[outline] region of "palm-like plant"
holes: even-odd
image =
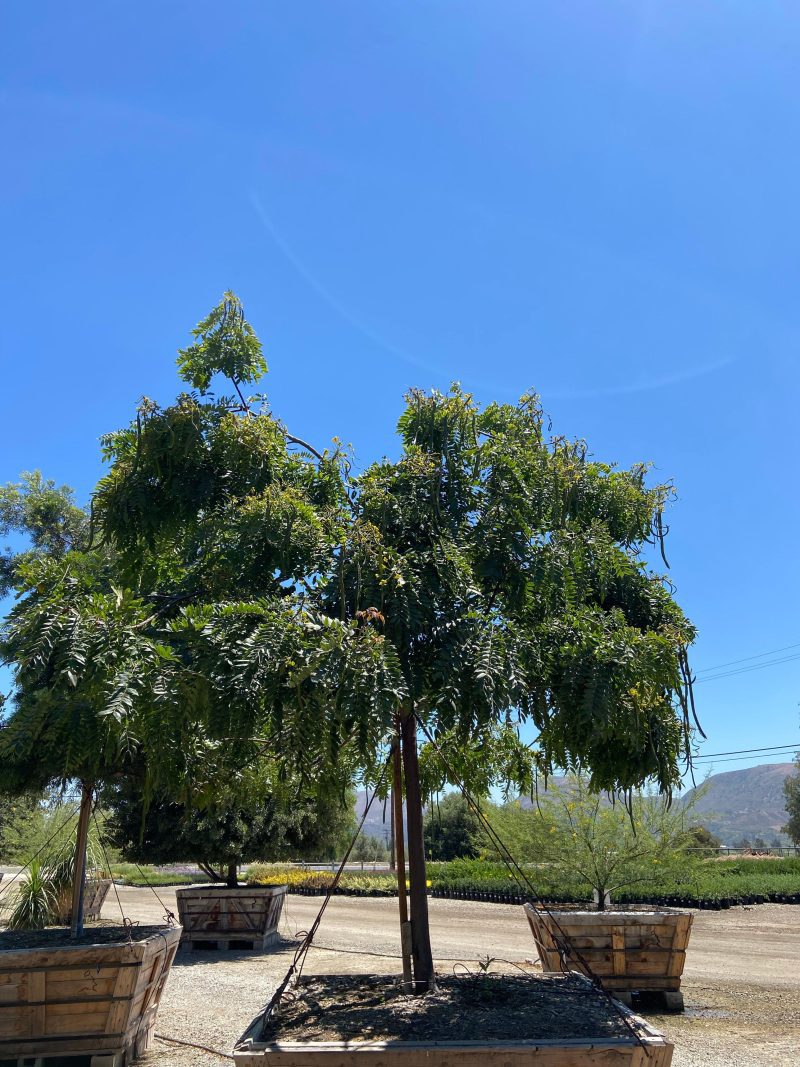
[[[56,898],[53,884],[48,872],[39,860],[33,860],[29,865],[26,875],[20,880],[14,904],[5,921],[9,930],[33,930],[42,929],[52,922],[54,909],[56,905]]]

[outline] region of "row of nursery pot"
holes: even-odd
[[[792,894],[777,893],[719,897],[699,897],[691,895],[674,896],[621,894],[614,900],[621,905],[642,905],[673,908],[692,908],[704,910],[723,910],[737,906],[769,903],[800,904],[800,892]],[[318,881],[314,884],[289,884],[288,892],[304,896],[326,896],[330,891],[332,895],[366,898],[384,898],[397,896],[397,886],[385,885],[355,885],[341,884],[332,890],[329,882]],[[521,905],[530,899],[530,895],[507,891],[491,891],[478,888],[439,886],[430,888],[430,896],[435,898],[512,905]],[[548,894],[542,900],[549,905],[578,904],[588,904],[587,897],[574,894]],[[272,883],[258,882],[264,885]]]

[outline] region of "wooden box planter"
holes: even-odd
[[[84,921],[95,921],[100,919],[101,910],[112,883],[111,878],[88,878],[84,888]],[[66,888],[59,897],[56,917],[59,924],[69,925],[71,920],[71,888]]]
[[[691,914],[677,911],[640,909],[601,911],[558,910],[546,911],[525,903],[524,908],[537,947],[543,970],[551,973],[571,969],[587,973],[583,960],[593,975],[600,979],[603,987],[628,1004],[633,992],[656,992],[661,994],[667,1010],[683,1011],[683,997],[679,990],[693,918]],[[565,943],[565,959],[559,950],[558,939]]]
[[[158,1004],[180,940],[180,927],[165,927],[137,941],[120,940],[103,943],[57,943],[50,947],[0,949],[0,1062],[81,1055],[89,1058],[93,1067],[123,1067],[147,1049],[155,1026]]]
[[[527,1040],[513,1039],[457,1040],[458,1026],[454,1021],[448,1025],[455,1040],[360,1040],[303,1042],[259,1039],[261,1020],[257,1020],[243,1036],[233,1051],[237,1067],[387,1067],[670,1067],[674,1048],[661,1034],[620,1004],[618,1011],[629,1018],[632,1031],[626,1036],[609,1037],[602,1034],[578,1038],[572,1036],[571,1016],[587,998],[606,998],[577,973],[573,978],[586,985],[577,1003],[573,995],[564,1002],[563,1038]],[[302,998],[302,985],[314,979],[301,978],[298,992]],[[546,981],[545,976],[538,976],[538,981]]]
[[[271,886],[239,886],[235,888],[217,885],[204,885],[176,889],[179,920],[183,928],[182,947],[197,949],[233,949],[262,951],[278,941],[278,926],[287,889],[287,885]]]
[[[99,920],[102,908],[112,883],[111,878],[100,878],[87,880],[84,892],[84,916],[86,920]]]

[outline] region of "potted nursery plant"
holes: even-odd
[[[152,1034],[160,996],[179,941],[180,928],[169,926],[84,930],[88,840],[96,791],[102,784],[125,773],[131,741],[123,709],[131,704],[125,693],[143,675],[144,661],[153,653],[147,635],[147,605],[114,584],[115,569],[109,552],[87,548],[82,525],[65,491],[41,482],[17,488],[16,524],[33,535],[31,548],[13,559],[11,582],[17,594],[17,602],[3,623],[0,654],[13,670],[13,689],[0,732],[0,792],[13,797],[40,790],[77,785],[80,801],[69,891],[69,926],[45,925],[55,915],[38,913],[15,925],[29,928],[0,930],[0,983],[4,990],[0,1059],[76,1054],[133,1056],[146,1048]],[[29,901],[45,899],[54,912],[65,911],[50,873],[50,891],[39,884],[46,876],[35,860],[26,886]],[[51,532],[49,539],[40,536],[43,527]]]
[[[425,736],[449,757],[445,778],[460,782],[475,773],[529,787],[537,769],[576,764],[591,768],[593,789],[631,790],[652,779],[666,793],[677,784],[690,730],[686,649],[695,634],[662,579],[642,565],[642,543],[659,540],[668,487],[647,485],[645,466],[623,471],[589,460],[584,445],[546,436],[544,418],[535,396],[483,409],[456,387],[448,395],[412,392],[400,420],[401,455],[369,466],[355,479],[340,445],[322,453],[289,433],[258,398],[245,398],[242,388],[266,369],[258,342],[234,294],[230,294],[195,330],[195,343],[180,355],[181,374],[199,392],[163,409],[145,401],[131,426],[106,439],[112,469],[95,496],[95,513],[107,539],[143,574],[152,555],[193,545],[193,609],[175,615],[164,640],[175,652],[161,663],[160,693],[190,693],[190,700],[173,699],[187,731],[197,724],[233,751],[259,737],[288,774],[315,775],[343,754],[382,792],[394,783],[396,811],[405,794],[410,891],[400,879],[400,917],[405,963],[423,1015],[436,981],[429,929],[418,739]],[[562,1030],[544,1054],[536,1024],[546,1013],[529,1012],[524,1035],[509,1022],[504,1037],[521,1045],[502,1057],[550,1057],[575,1039],[576,1016],[563,1003]],[[236,1052],[243,1062],[258,1063],[277,1055],[286,1005],[257,1019]],[[642,1038],[633,1025],[622,1036],[605,1031],[609,1052],[622,1064],[640,1059]],[[571,1062],[597,1062],[601,1024],[596,1021],[570,1051]],[[416,1055],[400,1043],[357,1052],[362,1058]],[[215,374],[225,375],[236,396],[217,399],[208,391]],[[291,1030],[303,1058],[329,1054],[331,1046],[309,1047],[301,1031]],[[532,748],[521,743],[514,726],[529,721],[539,737]],[[462,753],[484,741],[494,763],[466,760]],[[355,1011],[362,993],[348,986],[332,994]],[[475,1056],[475,1046],[448,1047],[446,1057]],[[541,979],[537,989],[555,990],[557,979]],[[669,1063],[670,1047],[660,1043],[659,1062]]]
[[[103,795],[109,838],[125,859],[140,863],[170,864],[192,859],[211,882],[177,889],[178,916],[183,930],[181,946],[197,948],[265,949],[277,940],[279,922],[287,886],[241,884],[238,872],[243,863],[314,857],[343,849],[354,820],[350,792],[330,789],[324,792],[279,780],[274,768],[265,759],[241,770],[235,788],[221,776],[213,797],[203,809],[172,799],[160,792],[146,801],[142,781],[132,776],[110,786]]]
[[[592,890],[594,904],[549,909],[526,903],[525,910],[545,972],[573,969],[599,977],[604,987],[629,1004],[633,991],[660,993],[668,1010],[683,1010],[683,999],[679,990],[692,923],[691,913],[668,908],[634,904],[626,908],[612,902],[620,891],[645,891],[657,883],[665,868],[691,862],[685,849],[691,838],[691,808],[681,804],[669,805],[663,797],[636,792],[626,804],[592,792],[585,777],[577,773],[539,795],[533,807],[525,811],[518,802],[493,810],[491,824],[504,842],[511,842],[516,856],[542,864]],[[484,840],[484,848],[492,853],[491,840]]]
[[[71,918],[73,889],[75,882],[75,848],[63,846],[25,861],[26,873],[20,878],[16,896],[16,903],[5,919],[5,924],[9,929],[40,928],[47,926],[70,926]],[[87,840],[86,869],[83,896],[83,922],[98,920],[112,882],[109,872],[102,869],[97,852],[93,845],[91,831]],[[40,916],[32,925],[28,915]]]

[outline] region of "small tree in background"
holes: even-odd
[[[37,848],[31,848],[32,843],[39,839],[45,823],[44,798],[40,793],[18,796],[0,796],[0,863],[6,864],[24,862]],[[45,844],[46,838],[41,840],[41,845]]]
[[[385,841],[378,837],[361,833],[356,840],[352,854],[352,859],[363,864],[367,862],[376,862],[388,860],[388,850]]]
[[[800,845],[800,752],[795,759],[796,772],[785,779],[783,787],[786,809],[788,816],[788,820],[783,830],[791,839],[795,845]]]
[[[236,887],[238,867],[247,862],[299,859],[322,859],[340,854],[348,844],[355,827],[352,793],[331,789],[315,794],[301,793],[281,782],[262,765],[244,774],[235,793],[221,789],[208,806],[200,810],[158,794],[145,801],[143,781],[132,778],[107,788],[102,797],[108,816],[107,828],[111,842],[119,849],[124,859],[143,863],[166,864],[192,860],[212,879]]]
[[[693,826],[689,829],[689,839],[687,847],[694,850],[698,850],[705,855],[710,855],[716,853],[722,845],[721,839],[714,834],[707,828],[701,825]]]
[[[665,798],[637,792],[625,802],[611,803],[608,797],[592,792],[585,777],[576,774],[558,786],[551,786],[532,808],[524,810],[518,802],[487,809],[490,823],[518,860],[541,862],[592,887],[599,910],[604,910],[611,895],[622,889],[658,880],[665,868],[679,859],[687,861],[685,850],[691,839],[691,808],[683,805],[670,805]],[[489,836],[482,830],[477,837],[486,855],[496,856],[495,848]]]
[[[433,861],[446,861],[462,858],[474,858],[477,852],[474,838],[479,830],[478,820],[461,793],[451,792],[429,806],[424,828],[426,856]]]

